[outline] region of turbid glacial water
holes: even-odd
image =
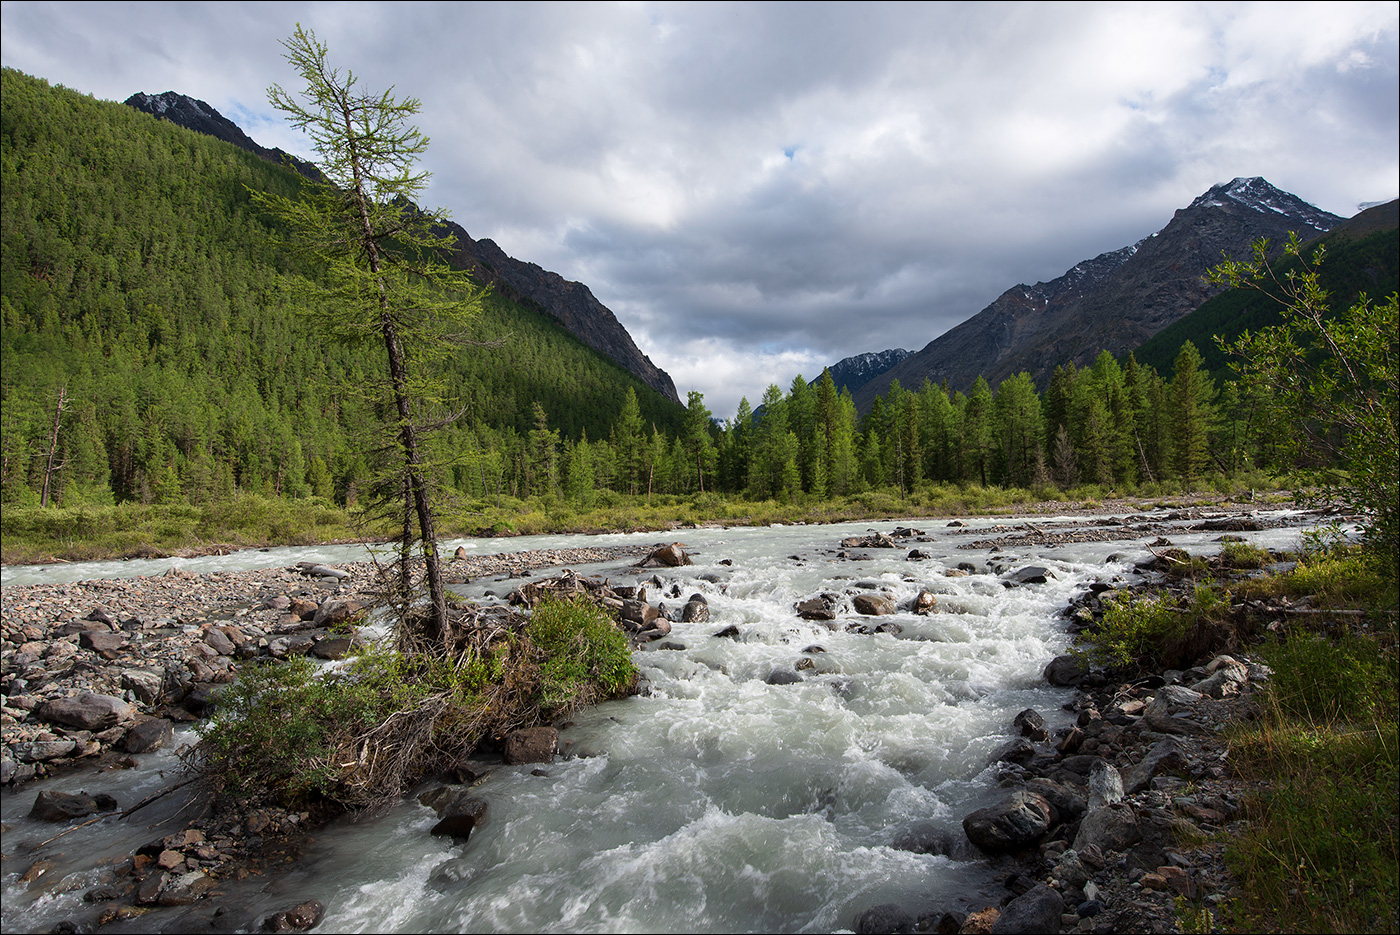
[[[318,833],[304,860],[284,872],[225,886],[222,917],[208,901],[103,929],[184,931],[254,927],[263,915],[315,897],[328,907],[319,931],[679,932],[818,931],[849,929],[859,911],[892,902],[913,912],[1000,899],[990,871],[970,854],[923,856],[891,846],[910,822],[934,820],[962,842],[961,817],[987,802],[995,783],[987,762],[1011,736],[1011,719],[1024,708],[1038,709],[1052,729],[1066,723],[1068,691],[1047,686],[1040,672],[1069,643],[1058,612],[1093,581],[1128,581],[1156,533],[1123,540],[999,551],[958,549],[998,522],[972,519],[961,529],[924,519],[911,522],[931,539],[892,550],[856,549],[860,561],[835,557],[840,539],[897,523],[689,530],[673,535],[687,544],[695,565],[660,571],[662,600],[673,607],[697,591],[709,600],[710,622],[675,624],[669,640],[637,652],[644,693],[580,713],[560,734],[567,754],[546,767],[496,765],[475,792],[490,801],[489,819],[462,845],[427,835],[438,816],[411,797],[372,821],[341,823]],[[70,836],[84,840],[19,857],[21,846],[53,833],[23,819],[42,783],[5,795],[4,931],[48,931],[57,920],[91,914],[81,897],[99,878],[94,862],[164,832],[120,830],[110,819]],[[245,553],[178,563],[190,571],[360,559],[360,546]],[[925,587],[939,597],[936,614],[860,618],[850,607],[852,593],[879,589],[903,608]],[[111,790],[124,804],[139,799],[167,759],[154,758],[139,776],[67,777],[49,788]],[[545,537],[446,543],[484,552],[661,539],[653,533],[633,536]],[[31,573],[79,578],[160,571],[172,563],[146,569],[132,562],[6,570],[4,584],[29,583]],[[836,629],[797,618],[794,602],[825,592],[842,595]],[[1174,532],[1171,541],[1196,553],[1218,550],[1219,532]],[[18,878],[35,858],[63,851],[43,885],[30,888]],[[1242,534],[1261,545],[1293,547],[1299,539],[1297,525]],[[1054,574],[1043,584],[1007,587],[1006,575],[1030,563],[1046,566]],[[616,564],[575,569],[629,583],[653,575]],[[460,589],[473,597],[504,593],[511,583],[482,580]],[[851,632],[850,624],[897,624],[898,633]],[[976,570],[963,578],[944,575],[964,561]],[[801,676],[792,684],[769,684],[778,671]],[[736,639],[713,635],[734,624]],[[910,547],[931,557],[910,562]]]

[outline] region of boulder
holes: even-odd
[[[318,900],[310,900],[288,910],[275,913],[264,919],[261,927],[264,932],[296,932],[309,930],[319,923],[324,914],[325,906]]]
[[[920,591],[914,602],[913,612],[918,615],[927,615],[931,613],[936,609],[937,603],[937,597],[930,591],[925,589]]]
[[[13,743],[10,747],[16,759],[20,762],[28,763],[43,762],[67,756],[77,748],[77,743],[72,740],[56,740],[52,741],[28,741]]]
[[[695,593],[687,602],[682,609],[680,616],[681,622],[707,622],[710,615],[708,605],[701,595]]]
[[[1087,662],[1081,657],[1073,654],[1066,654],[1055,657],[1044,669],[1044,677],[1050,684],[1063,687],[1071,687],[1079,684],[1088,675],[1089,669]]]
[[[447,806],[439,811],[441,818],[429,832],[435,836],[446,836],[461,840],[466,840],[474,828],[485,821],[488,810],[488,803],[483,799],[472,797],[462,797],[454,800]]]
[[[798,602],[794,606],[798,614],[802,619],[818,621],[827,621],[836,619],[834,596],[824,594]]]
[[[1044,741],[1049,737],[1044,718],[1032,709],[1024,709],[1013,720],[1013,727],[1017,729],[1021,736],[1033,741]]]
[[[39,792],[28,816],[33,819],[47,822],[61,822],[116,809],[118,804],[110,795],[102,794],[93,797],[85,793],[68,793],[44,791]]]
[[[313,625],[317,627],[332,627],[347,621],[361,608],[356,602],[335,599],[322,603],[313,616]]]
[[[127,753],[138,754],[152,752],[165,746],[173,741],[173,722],[162,718],[149,717],[141,719],[128,730],[122,739],[123,748]]]
[[[852,924],[853,931],[858,935],[891,935],[891,933],[912,933],[917,920],[910,913],[895,904],[882,904],[866,909],[857,915]]]
[[[115,653],[127,639],[124,634],[107,630],[85,630],[80,633],[79,640],[79,645],[96,653]]]
[[[1048,579],[1056,576],[1050,570],[1042,566],[1027,566],[1018,570],[1008,577],[1008,581],[1015,584],[1045,584]]]
[[[1055,935],[1061,930],[1061,915],[1064,910],[1063,897],[1053,888],[1041,882],[1003,907],[997,921],[989,928],[992,935],[1003,933],[1030,933]]]
[[[898,546],[892,537],[883,533],[873,533],[866,536],[854,536],[843,539],[840,544],[842,548],[884,548],[893,549]]]
[[[121,683],[123,690],[130,691],[135,698],[146,705],[155,705],[161,697],[164,678],[164,671],[140,668],[122,669],[121,676]]]
[[[232,655],[236,648],[234,642],[222,631],[215,627],[209,627],[203,632],[202,641],[219,655]]]
[[[327,660],[336,660],[344,658],[357,643],[353,637],[326,637],[314,641],[311,647],[311,655]]]
[[[895,849],[919,854],[942,855],[952,856],[961,842],[953,831],[941,822],[929,819],[911,821],[903,826],[895,833],[891,845]]]
[[[963,819],[963,828],[969,840],[981,850],[989,854],[1012,853],[1034,845],[1048,832],[1051,823],[1052,807],[1044,797],[1035,793],[1022,790],[1008,793],[998,802],[972,813]]]
[[[1082,852],[1090,845],[1098,847],[1101,851],[1124,851],[1142,840],[1143,835],[1132,807],[1124,803],[1119,803],[1092,810],[1083,818],[1073,843],[1074,850]]]
[[[292,601],[288,609],[288,613],[304,621],[313,620],[319,608],[318,603],[304,598],[298,598]]]
[[[503,755],[506,764],[519,764],[551,761],[557,748],[558,735],[554,727],[540,726],[514,731],[506,739]]]
[[[650,561],[666,567],[676,567],[692,565],[690,558],[679,543],[673,543],[655,550],[639,563],[638,567],[644,566]]]
[[[1092,812],[1100,808],[1120,802],[1124,794],[1124,782],[1117,768],[1106,761],[1101,761],[1091,769],[1089,781],[1089,794],[1087,804],[1088,811]]]
[[[131,705],[116,697],[88,692],[84,692],[76,696],[51,700],[39,706],[36,712],[42,720],[90,731],[100,731],[131,720],[135,712]]]
[[[620,612],[620,617],[625,626],[635,631],[649,628],[655,625],[660,616],[660,612],[657,608],[642,600],[624,600]]]
[[[1131,794],[1146,790],[1156,775],[1185,769],[1188,761],[1184,750],[1177,741],[1170,739],[1160,741],[1150,748],[1139,763],[1128,768],[1122,775],[1122,784],[1125,792]]]
[[[868,593],[862,593],[854,596],[852,600],[853,606],[857,613],[868,616],[893,614],[896,610],[894,603],[888,598],[878,594]]]
[[[766,684],[773,685],[782,685],[798,683],[803,681],[802,677],[794,670],[783,669],[779,668],[772,671],[765,680]]]

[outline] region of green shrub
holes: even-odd
[[[1239,569],[1259,569],[1272,562],[1272,558],[1267,550],[1249,543],[1231,541],[1224,544],[1220,553],[1222,561],[1227,567]]]
[[[1267,645],[1262,653],[1274,672],[1271,680],[1270,697],[1286,715],[1319,724],[1347,721],[1370,723],[1377,719],[1395,718],[1394,700],[1395,673],[1386,669],[1396,664],[1393,655],[1388,660],[1374,639],[1343,632],[1334,639],[1311,633],[1295,634],[1285,641]]]
[[[626,636],[598,605],[579,599],[568,601],[546,601],[534,610],[526,627],[526,634],[544,656],[540,669],[539,702],[544,716],[553,717],[583,705],[631,693],[637,684],[638,674]]]

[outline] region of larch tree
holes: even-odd
[[[417,164],[429,141],[409,120],[421,108],[419,100],[364,92],[352,72],[341,72],[327,64],[327,46],[300,26],[284,44],[287,59],[305,84],[298,95],[274,85],[268,90],[271,103],[310,138],[323,179],[305,186],[301,198],[254,193],[254,198],[291,228],[298,246],[326,272],[323,284],[307,284],[304,299],[314,321],[335,339],[383,344],[385,373],[366,388],[375,403],[387,411],[385,449],[396,452],[395,465],[377,484],[384,502],[393,503],[403,527],[398,564],[398,597],[406,617],[417,589],[411,573],[413,539],[421,552],[430,607],[420,632],[400,634],[406,642],[423,639],[429,647],[450,648],[454,641],[438,550],[427,432],[454,420],[446,387],[436,374],[442,361],[466,342],[466,326],[479,310],[484,291],[442,261],[454,239],[438,232],[446,213],[421,210],[415,203],[430,177]]]

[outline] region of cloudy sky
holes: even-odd
[[[279,43],[301,21],[329,45],[332,62],[354,70],[367,88],[421,98],[420,126],[433,140],[424,165],[434,173],[427,204],[446,208],[475,238],[492,237],[510,254],[587,283],[684,394],[698,388],[716,415],[731,416],[738,400],[856,353],[900,346],[916,350],[1017,283],[1052,279],[1081,259],[1139,240],[1214,183],[1256,174],[1340,216],[1400,191],[1397,3],[1140,4],[314,3],[5,3],[0,39],[3,64],[104,99],[174,90],[205,100],[263,144],[312,155],[265,100],[269,83],[297,84]]]

